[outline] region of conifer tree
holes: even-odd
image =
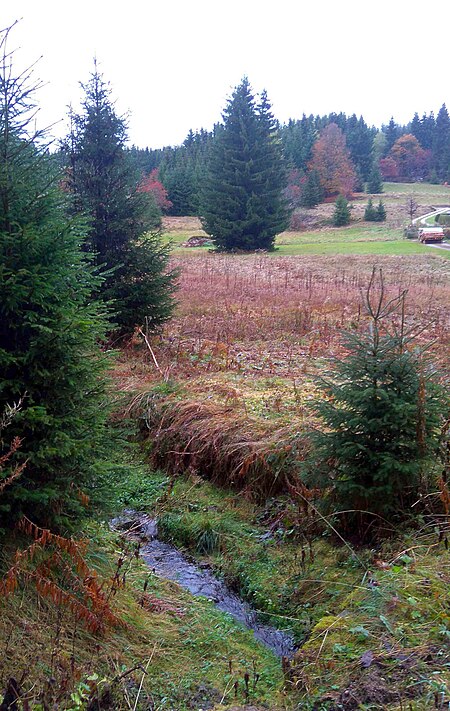
[[[375,221],[380,222],[382,222],[386,220],[386,212],[385,207],[383,203],[380,198],[378,205],[375,210]]]
[[[348,357],[337,360],[332,373],[321,381],[321,389],[325,396],[317,402],[316,409],[326,426],[314,436],[316,447],[313,467],[309,475],[312,482],[328,486],[334,506],[344,507],[349,518],[353,515],[349,509],[356,509],[354,516],[364,520],[367,511],[387,516],[398,514],[418,496],[420,486],[432,470],[433,454],[439,442],[441,427],[448,408],[448,400],[432,365],[415,345],[416,329],[407,327],[405,319],[405,292],[395,299],[387,298],[382,273],[374,269],[365,297],[368,325],[364,333],[347,333],[344,339]],[[398,326],[387,326],[394,316]]]
[[[369,128],[361,115],[358,120],[354,113],[348,120],[345,128],[346,142],[352,161],[360,175],[363,182],[369,179],[369,174],[372,162],[372,151],[374,134],[375,132],[373,128]]]
[[[303,207],[312,208],[319,204],[323,198],[323,192],[320,180],[320,176],[316,170],[310,170],[306,176],[306,180],[302,188],[300,203]]]
[[[375,221],[376,219],[376,208],[374,207],[372,198],[369,198],[368,203],[365,209],[364,216],[364,220],[367,221]]]
[[[276,234],[288,226],[288,209],[283,193],[287,182],[280,142],[277,137],[276,125],[266,94],[262,95],[257,104],[246,76],[233,93],[223,114],[224,124],[218,127],[212,145],[206,184],[202,199],[202,223],[205,230],[211,237],[217,248],[224,251],[265,249],[272,251]]]
[[[65,149],[68,155],[69,167],[67,184],[73,197],[73,208],[76,213],[87,214],[90,219],[91,229],[84,248],[93,254],[95,262],[103,270],[104,280],[101,291],[102,298],[114,308],[114,320],[120,333],[124,335],[131,333],[136,325],[141,325],[146,321],[150,328],[156,328],[169,318],[173,308],[173,296],[176,275],[168,270],[169,248],[161,243],[158,234],[161,216],[152,194],[139,191],[140,177],[133,168],[125,144],[127,131],[124,119],[118,116],[111,101],[111,92],[95,65],[89,83],[82,85],[85,94],[81,114],[71,113],[71,132],[66,141]]]
[[[384,132],[386,137],[386,145],[385,149],[387,155],[401,134],[402,133],[400,128],[392,116],[388,125],[383,127]]]
[[[367,184],[367,192],[370,194],[379,194],[383,192],[383,183],[381,173],[377,164],[374,163],[370,172]]]
[[[104,431],[105,407],[104,362],[97,344],[103,337],[105,322],[100,308],[90,295],[101,286],[89,260],[82,254],[81,245],[87,235],[85,222],[65,216],[66,199],[57,184],[61,177],[54,169],[54,163],[48,156],[42,135],[32,132],[35,85],[30,71],[14,76],[13,55],[6,48],[10,28],[0,35],[0,254],[0,413],[21,401],[21,406],[11,423],[1,434],[6,449],[18,436],[23,442],[17,456],[27,463],[20,476],[3,493],[0,512],[0,526],[14,522],[19,514],[25,512],[36,522],[63,527],[81,508],[79,494],[93,485],[93,462]]]
[[[343,195],[339,195],[335,202],[335,207],[332,218],[332,222],[334,226],[343,226],[349,224],[350,220],[350,211],[347,199]]]
[[[435,128],[433,138],[432,154],[433,158],[433,167],[437,175],[441,181],[447,181],[450,176],[450,118],[445,104],[443,104],[436,117]]]

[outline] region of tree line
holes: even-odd
[[[333,113],[322,116],[306,115],[282,125],[276,122],[276,130],[282,145],[289,173],[288,177],[289,195],[295,206],[313,207],[328,194],[319,177],[330,168],[317,154],[318,141],[341,145],[343,149],[334,170],[335,175],[345,172],[346,188],[351,181],[352,190],[357,192],[366,190],[371,193],[381,193],[381,181],[414,182],[420,180],[438,183],[450,181],[450,120],[447,108],[444,103],[435,117],[433,112],[423,114],[421,119],[417,113],[407,125],[397,124],[393,118],[379,129],[368,125],[362,116]],[[182,145],[154,150],[132,147],[129,153],[139,170],[146,174],[156,170],[171,203],[168,214],[177,215],[199,215],[201,211],[201,199],[211,147],[221,127],[218,123],[210,133],[203,129],[197,132],[190,131]],[[335,195],[342,191],[339,183]],[[333,182],[333,170],[328,179]],[[343,165],[348,160],[351,166]]]

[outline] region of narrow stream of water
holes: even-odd
[[[239,623],[252,630],[256,639],[274,652],[277,656],[291,658],[296,648],[293,637],[288,633],[261,622],[256,611],[231,590],[225,583],[217,578],[209,567],[196,565],[175,547],[157,539],[157,521],[147,515],[127,510],[122,516],[111,521],[111,527],[115,530],[123,532],[141,542],[141,557],[156,575],[176,582],[195,596],[203,596],[213,601],[218,609],[229,614]]]

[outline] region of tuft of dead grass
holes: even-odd
[[[243,489],[251,497],[258,500],[278,493],[286,489],[288,479],[295,467],[304,457],[308,449],[306,437],[291,428],[271,429],[263,428],[254,420],[244,415],[238,416],[234,407],[198,401],[186,401],[180,402],[167,399],[158,407],[148,407],[145,413],[147,436],[151,444],[150,448],[152,464],[156,467],[163,467],[173,474],[191,471],[217,484]]]

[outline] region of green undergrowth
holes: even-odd
[[[275,626],[291,630],[301,646],[288,672],[298,709],[378,708],[399,709],[426,709],[450,700],[450,610],[449,606],[450,560],[445,540],[439,540],[438,533],[425,525],[419,532],[407,530],[371,549],[355,549],[336,540],[329,528],[299,519],[298,511],[282,500],[269,502],[266,507],[256,507],[239,494],[217,489],[195,477],[177,480],[171,494],[155,505],[161,536],[209,564]]]
[[[299,644],[307,638],[313,626],[321,616],[334,608],[334,601],[354,586],[364,573],[350,550],[335,548],[323,533],[317,537],[309,534],[307,524],[301,533],[297,528],[298,510],[288,501],[274,500],[265,507],[254,505],[239,493],[222,490],[200,480],[178,479],[169,497],[156,507],[161,537],[208,561],[222,577],[257,609],[275,626],[292,630]]]
[[[22,689],[27,692],[33,710],[43,709],[42,698],[53,701],[58,709],[86,708],[90,688],[97,687],[100,693],[108,689],[112,705],[98,708],[129,709],[165,709],[178,710],[221,707],[243,702],[267,703],[269,708],[278,708],[284,681],[279,660],[261,645],[255,642],[252,633],[240,627],[228,616],[216,610],[213,603],[204,598],[191,596],[175,583],[163,580],[150,572],[141,559],[134,556],[133,547],[126,553],[120,538],[105,527],[92,523],[82,532],[90,539],[87,563],[106,580],[115,574],[118,557],[124,558],[125,583],[114,594],[111,605],[123,624],[117,628],[110,627],[101,635],[92,634],[75,621],[70,610],[59,608],[27,586],[0,600],[0,637],[4,651],[0,665],[0,682],[3,687],[9,677],[23,678]]]

